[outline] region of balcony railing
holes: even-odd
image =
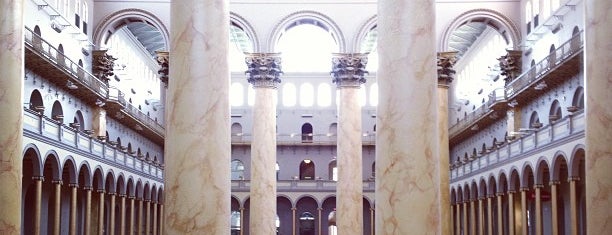
[[[501,102],[506,100],[503,91],[500,87],[499,89],[494,90],[488,95],[489,99],[481,106],[474,111],[470,113],[464,118],[449,128],[449,136],[454,136],[459,132],[469,127],[475,123],[479,119],[487,114],[492,110],[491,107],[497,103]]]
[[[335,192],[336,190],[337,182],[330,180],[277,180],[277,191],[280,192],[306,191],[329,192]],[[232,191],[237,192],[249,192],[251,183],[250,180],[232,180],[231,185]],[[374,192],[375,188],[375,181],[363,181],[363,192]]]
[[[334,134],[277,134],[276,137],[277,145],[337,145],[337,136]],[[252,135],[249,133],[232,133],[231,140],[232,144],[250,144],[252,141]],[[374,145],[376,138],[375,133],[366,133],[362,135],[362,145]]]
[[[509,83],[505,88],[505,96],[510,99],[529,86],[540,81],[547,73],[559,65],[574,57],[582,51],[584,43],[584,35],[582,30],[581,32],[575,35],[546,57],[514,80]]]
[[[26,27],[24,33],[26,47],[38,54],[50,63],[54,65],[72,78],[76,85],[80,85],[86,87],[102,99],[106,99],[108,95],[108,86],[93,75],[88,72],[81,66],[70,59],[57,49],[30,29]]]
[[[125,96],[124,93],[115,88],[111,88],[110,93],[108,99],[116,102],[120,104],[125,112],[134,118],[138,120],[143,124],[150,128],[159,135],[163,137],[165,134],[165,130],[164,126],[145,114],[125,100]]]
[[[584,135],[585,125],[586,121],[584,112],[580,111],[576,113],[565,117],[541,128],[519,133],[517,138],[489,151],[483,153],[470,160],[461,163],[457,162],[451,167],[450,176],[452,182],[476,175],[492,169],[496,166],[505,165],[518,161],[526,157],[533,156],[529,153],[540,148],[544,148],[563,139],[570,139],[576,136]]]
[[[78,151],[78,155],[83,156],[97,162],[102,162],[117,168],[163,182],[163,171],[162,166],[153,162],[138,157],[125,152],[120,146],[111,145],[110,143],[99,140],[83,132],[42,115],[36,111],[24,107],[24,122],[23,126],[24,132],[24,136],[32,138],[44,138],[45,142],[58,148],[73,152]]]

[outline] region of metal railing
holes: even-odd
[[[530,85],[537,82],[548,72],[552,70],[557,66],[572,58],[575,55],[581,52],[584,44],[584,35],[582,30],[579,33],[575,35],[546,57],[505,86],[505,93],[506,97],[512,97],[518,92],[524,89]]]
[[[35,33],[27,27],[25,27],[24,35],[25,41],[25,45],[32,50],[38,53],[51,63],[59,68],[74,79],[77,85],[81,85],[88,88],[100,97],[105,98],[108,96],[108,86],[93,75],[85,70],[83,67],[73,61],[48,42]]]
[[[451,136],[464,129],[469,127],[471,125],[477,120],[485,115],[490,111],[492,106],[498,102],[505,101],[506,99],[502,88],[497,88],[499,89],[494,90],[488,95],[489,99],[481,106],[469,114],[464,118],[460,120],[449,128],[449,135]]]
[[[309,145],[307,144],[316,145],[333,145],[337,144],[337,138],[336,134],[286,134],[278,133],[276,136],[276,140],[277,144],[282,145],[298,145],[302,144]],[[231,133],[231,140],[232,144],[250,144],[253,138],[251,133]],[[376,133],[366,133],[362,135],[362,145],[370,145],[375,143],[376,137]]]
[[[123,92],[115,88],[111,88],[109,95],[109,100],[113,100],[120,104],[127,113],[136,119],[137,119],[163,137],[165,134],[165,128],[159,123],[147,115],[145,114],[125,100],[125,96]]]

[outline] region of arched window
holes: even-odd
[[[300,173],[300,180],[314,180],[315,178],[315,165],[313,161],[309,159],[304,159],[300,164],[299,175]]]
[[[317,105],[321,107],[327,107],[331,105],[332,95],[331,87],[329,84],[325,83],[321,83],[318,87],[317,92]]]
[[[32,42],[34,47],[39,49],[42,47],[41,32],[40,28],[37,24],[34,28],[34,34],[32,38]]]
[[[580,34],[580,30],[576,25],[573,29],[572,34],[572,38],[570,43],[570,47],[572,51],[574,51],[580,48],[581,46],[580,36],[577,36]]]
[[[338,180],[337,163],[337,162],[335,159],[331,161],[328,166],[328,170],[329,180],[336,181]]]
[[[578,87],[577,87],[572,100],[572,106],[575,107],[576,111],[584,109],[584,91],[582,86]]]
[[[368,61],[366,65],[366,70],[370,72],[376,72],[378,67],[378,63],[377,42],[377,27],[375,26],[370,29],[370,30],[365,36],[362,40],[361,45],[361,52],[364,53],[368,53]]]
[[[65,63],[64,49],[62,44],[59,44],[58,48],[57,61],[60,65],[64,65]]]
[[[300,235],[314,235],[315,231],[315,218],[312,213],[308,212],[303,212],[300,216],[299,220],[300,225],[299,227]]]
[[[337,123],[333,123],[331,124],[330,125],[328,135],[332,140],[336,138],[337,134]]]
[[[232,211],[231,214],[230,224],[231,228],[230,227],[231,233],[231,235],[238,235],[240,234],[241,222],[240,218],[241,216],[239,211]]]
[[[540,121],[538,113],[535,111],[533,112],[532,112],[529,123],[529,127],[532,128],[538,128],[542,127],[542,123]]]
[[[282,53],[283,69],[286,72],[329,72],[330,68],[331,53],[338,52],[338,45],[331,33],[319,23],[313,20],[304,19],[296,22],[287,27],[285,32],[281,35],[277,43],[277,51]]]
[[[246,32],[238,25],[232,22],[230,26],[230,40],[229,67],[230,71],[235,72],[243,72],[247,70],[247,66],[245,62],[245,57],[244,53],[249,53],[253,52],[253,45],[252,41]]]
[[[311,124],[307,123],[306,123],[304,124],[303,124],[301,129],[302,131],[302,135],[301,133],[303,143],[312,143],[313,139],[313,128]]]
[[[236,82],[231,85],[230,94],[230,102],[232,106],[242,106],[244,103],[244,88],[242,84]]]
[[[84,119],[81,111],[79,110],[77,110],[74,117],[73,122],[71,125],[76,129],[80,131],[83,131],[85,127]]]
[[[551,106],[549,114],[549,120],[551,123],[562,118],[562,112],[559,101],[555,99],[551,105]]]
[[[231,126],[231,140],[234,141],[242,141],[243,131],[242,132],[242,127],[240,123],[233,123]]]
[[[554,44],[553,43],[550,47],[549,52],[549,66],[551,69],[555,65],[557,61],[556,60],[556,48]]]
[[[296,105],[296,86],[292,83],[287,83],[283,85],[282,94],[282,102],[283,106],[288,107],[292,107]]]
[[[243,180],[244,178],[244,172],[245,168],[243,162],[239,160],[236,159],[231,161],[231,180]]]
[[[38,112],[43,113],[45,108],[44,105],[41,94],[37,89],[33,90],[30,96],[29,107],[29,109],[34,110]]]
[[[62,106],[60,102],[56,100],[53,105],[51,115],[52,119],[58,121],[59,123],[63,123],[64,116],[63,114],[63,110]]]
[[[300,105],[304,107],[310,107],[313,105],[314,99],[314,87],[309,83],[303,83],[300,87],[300,95],[299,93],[300,101]]]

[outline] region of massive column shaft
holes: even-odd
[[[275,223],[276,215],[276,173],[275,169],[276,159],[276,107],[277,87],[280,82],[281,68],[280,54],[269,54],[259,53],[257,54],[248,54],[246,58],[248,69],[246,72],[249,83],[253,85],[255,92],[255,103],[253,109],[253,137],[251,147],[251,167],[250,210],[255,216],[250,216],[250,232],[253,234],[276,234],[276,227]]]
[[[165,234],[229,234],[230,202],[230,154],[231,150],[229,113],[229,70],[228,65],[229,43],[229,2],[224,0],[201,1],[197,0],[172,0],[171,5],[171,35],[170,54],[171,62],[168,90],[168,119],[166,123],[165,154],[170,161],[166,161],[166,219]]]
[[[337,88],[340,96],[340,103],[338,109],[338,116],[337,157],[338,180],[336,191],[336,221],[338,234],[363,234],[363,202],[362,149],[361,107],[359,103],[359,88],[366,80],[364,76],[368,73],[365,69],[367,62],[367,54],[335,54],[332,59],[333,65],[333,69],[331,73],[333,76],[333,82],[337,84]]]
[[[376,234],[439,234],[440,224],[439,202],[440,192],[440,172],[439,174],[437,119],[435,34],[434,29],[435,19],[434,0],[390,0],[378,2],[378,47],[379,59],[378,80],[380,97],[377,114],[376,159],[376,201],[377,205],[376,222]]]
[[[449,171],[450,159],[449,155],[448,108],[448,89],[454,77],[455,71],[453,67],[456,61],[456,52],[442,52],[437,55],[438,95],[438,144],[439,156],[438,161],[440,180],[440,187],[439,206],[440,214],[440,234],[451,234],[452,226],[446,221],[452,221],[448,205],[450,205],[450,184]]]
[[[612,139],[612,132],[609,128],[612,124],[612,106],[608,105],[612,102],[612,94],[609,89],[612,85],[611,68],[604,63],[612,62],[612,43],[610,39],[612,32],[610,25],[612,21],[612,1],[588,0],[585,3],[585,46],[584,50],[585,64],[586,126],[586,154],[585,158],[586,218],[587,234],[604,234],[612,231],[612,174],[610,168],[612,164],[612,153],[610,146]]]
[[[24,87],[23,82],[24,72],[23,5],[26,1],[2,1],[0,11],[0,58],[1,67],[0,72],[0,106],[0,122],[3,126],[0,132],[0,190],[0,204],[4,213],[0,213],[0,234],[19,234],[21,230],[21,220],[22,156],[22,132],[23,94]]]

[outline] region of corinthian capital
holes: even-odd
[[[437,55],[437,60],[438,82],[438,86],[448,87],[453,80],[456,72],[454,69],[454,65],[456,62],[456,56],[457,52],[438,52]]]
[[[246,72],[248,82],[252,84],[255,87],[263,87],[276,88],[281,81],[280,77],[282,74],[281,60],[280,53],[245,53],[246,56],[245,61],[248,68]]]
[[[167,87],[169,79],[169,52],[165,51],[156,51],[156,59],[160,67],[158,71],[159,77],[160,79],[166,86]]]
[[[331,74],[333,77],[333,82],[336,83],[338,88],[343,87],[360,87],[360,85],[366,82],[365,75],[369,73],[365,68],[367,64],[367,53],[334,53],[332,59],[332,69]]]

